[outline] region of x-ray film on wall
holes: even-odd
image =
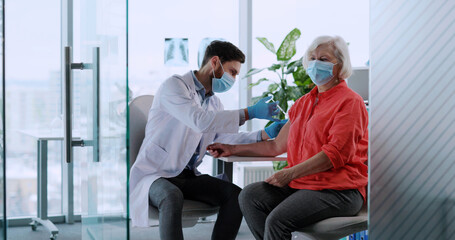
[[[203,58],[208,45],[213,41],[215,40],[226,41],[225,39],[221,38],[212,38],[206,37],[208,38],[203,38],[200,43],[198,51],[198,67],[200,68],[202,64]]]
[[[188,44],[188,38],[165,38],[165,43],[164,62],[166,66],[177,67],[181,67],[188,66],[189,63],[188,58],[189,53]]]

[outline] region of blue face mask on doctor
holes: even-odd
[[[224,92],[228,91],[234,84],[235,83],[235,79],[230,75],[226,72],[225,72],[220,60],[220,64],[223,71],[223,76],[222,74],[221,78],[216,78],[215,74],[214,69],[212,69],[213,73],[212,84],[212,88],[213,92],[221,93]]]
[[[333,68],[334,64],[330,62],[325,62],[317,60],[314,60],[309,62],[307,69],[307,73],[315,84],[319,86],[323,85],[327,83],[332,79],[333,75]]]

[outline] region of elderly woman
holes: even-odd
[[[359,212],[366,198],[367,172],[368,128],[368,114],[362,98],[348,87],[345,80],[352,72],[349,53],[346,42],[340,37],[321,36],[315,39],[306,52],[303,58],[303,64],[309,76],[317,86],[309,93],[298,99],[289,111],[289,121],[274,140],[242,145],[228,145],[216,143],[208,147],[209,152],[215,157],[234,155],[245,156],[275,156],[287,152],[288,166],[262,182],[252,184],[244,188],[239,197],[240,206],[248,225],[256,239],[291,239],[292,232],[305,226],[330,217],[355,215]]]

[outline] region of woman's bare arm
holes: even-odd
[[[317,173],[326,171],[334,167],[331,161],[327,155],[322,151],[309,158],[308,160],[298,164],[293,167],[292,166],[293,171],[293,175],[294,179]]]
[[[249,144],[235,145],[231,145],[216,143],[208,146],[207,149],[212,156],[217,157],[226,157],[231,155],[244,156],[276,156],[283,153],[287,151],[287,140],[289,132],[290,123],[288,121],[282,128],[279,133],[277,137],[273,140]]]
[[[329,170],[334,166],[328,156],[322,151],[312,157],[307,160],[296,165],[290,168],[284,169],[275,173],[275,174],[264,181],[278,187],[282,187],[288,185],[292,180],[313,174]]]

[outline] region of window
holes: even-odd
[[[48,129],[47,133],[62,131],[61,110],[60,51],[60,0],[46,0],[44,1],[6,1],[6,23],[6,87],[6,154],[7,211],[7,217],[30,216],[36,215],[37,199],[37,135],[41,134],[43,129]],[[61,142],[51,140],[48,144],[48,202],[49,214],[61,214]]]
[[[129,8],[129,62],[129,85],[135,97],[146,94],[155,95],[161,83],[174,74],[183,74],[190,70],[198,70],[198,53],[200,46],[206,42],[207,38],[222,39],[229,41],[238,46],[238,1],[226,1],[222,2],[207,0],[188,1],[178,0],[170,1],[129,1]],[[165,63],[166,39],[186,39],[188,52],[187,65],[179,63],[174,66]],[[230,91],[217,95],[224,105],[225,109],[238,109],[239,102],[238,85],[239,77],[236,83]],[[212,163],[211,158],[206,158],[198,168],[203,173],[212,174]],[[176,54],[185,55],[177,51]]]

